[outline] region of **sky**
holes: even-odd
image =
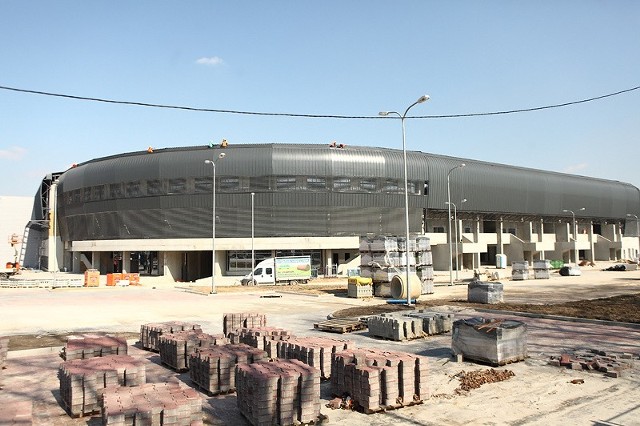
[[[379,111],[403,111],[425,93],[432,99],[412,108],[408,115],[427,118],[406,118],[406,150],[418,151],[627,182],[640,188],[640,89],[591,102],[514,114],[451,118],[437,116],[525,109],[584,100],[640,86],[640,2],[635,0],[445,1],[335,1],[107,0],[0,0],[0,86],[85,97],[210,109],[276,113],[376,117]],[[402,149],[401,122],[389,119],[346,119],[243,115],[121,105],[53,97],[0,89],[0,196],[34,196],[44,175],[99,157],[154,148],[205,145],[225,139],[231,144],[260,143],[332,143]]]

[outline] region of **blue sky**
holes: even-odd
[[[538,107],[588,98],[640,86],[640,1],[314,1],[95,1],[77,0],[37,1],[1,0],[0,5],[0,86],[99,98],[215,109],[304,114],[374,116],[381,110],[402,111],[424,93],[432,99],[411,109],[410,115],[447,115]],[[33,195],[44,175],[93,158],[144,149],[208,144],[225,138],[231,143],[328,143],[403,148],[399,120],[347,120],[249,116],[136,107],[64,99],[0,90],[0,195]],[[640,187],[640,90],[594,102],[537,112],[485,117],[407,120],[407,149],[629,182]]]

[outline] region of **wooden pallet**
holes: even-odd
[[[342,334],[359,330],[366,329],[367,327],[366,323],[363,322],[356,318],[344,318],[340,319],[333,319],[320,322],[314,324],[314,328],[323,331],[338,333]]]

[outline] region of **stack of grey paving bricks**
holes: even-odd
[[[411,311],[404,314],[405,317],[418,318],[422,320],[422,329],[424,334],[431,335],[443,334],[451,331],[454,318],[454,313],[447,313],[425,310],[419,310],[417,311]]]
[[[397,408],[408,405],[419,403],[428,398],[427,377],[427,363],[426,358],[408,353],[384,351],[373,349],[354,349],[335,353],[332,362],[331,387],[333,395],[340,396],[350,395],[356,407],[367,413],[375,412],[387,408]]]
[[[371,316],[367,319],[368,333],[370,336],[379,337],[392,340],[399,341],[409,340],[424,337],[423,324],[423,319],[408,317],[401,314],[386,314]]]
[[[103,390],[100,403],[102,410],[102,425],[109,426],[148,425],[179,426],[196,426],[203,425],[202,399],[196,390],[189,388],[182,388],[177,380],[166,383],[151,383],[133,387],[108,387]]]
[[[0,337],[0,388],[3,384],[3,372],[6,367],[6,361],[8,353],[9,341],[9,336]]]
[[[513,261],[512,264],[512,280],[529,280],[529,265],[527,261]]]
[[[452,335],[452,351],[454,355],[462,355],[463,358],[493,365],[502,365],[523,360],[527,357],[527,328],[525,323],[513,320],[497,320],[478,317],[454,321]]]
[[[159,342],[160,336],[164,333],[174,333],[180,331],[202,331],[201,326],[198,324],[176,321],[171,321],[169,322],[141,324],[140,335],[140,342],[143,348],[157,352],[159,351]]]
[[[277,342],[277,357],[281,359],[297,359],[319,370],[322,378],[326,379],[330,378],[331,370],[331,361],[333,353],[353,348],[354,345],[352,341],[325,337],[295,337],[285,341],[281,341]]]
[[[235,379],[235,365],[248,364],[268,359],[265,351],[248,346],[244,344],[230,344],[222,346],[218,346],[206,349],[198,350],[190,355],[189,366],[189,372],[191,380],[202,390],[211,395],[229,392],[236,390]]]
[[[433,294],[433,260],[429,238],[425,235],[411,236],[407,245],[406,237],[385,236],[367,237],[360,237],[359,252],[361,257],[360,276],[373,279],[374,296],[386,297],[391,296],[390,285],[393,276],[406,274],[406,268],[414,269],[422,284],[421,294]],[[407,267],[407,250],[409,254],[408,259],[409,263]]]
[[[502,303],[504,300],[504,293],[503,284],[499,282],[489,282],[477,281],[473,280],[468,285],[468,302],[474,303],[493,304]]]
[[[550,274],[551,264],[550,260],[533,260],[534,279],[550,279]]]
[[[30,400],[21,400],[3,404],[0,410],[0,425],[25,426],[31,426],[33,423],[33,402]]]
[[[100,392],[107,386],[137,386],[146,383],[145,365],[142,360],[137,360],[127,355],[108,355],[108,356],[83,359],[77,359],[66,361],[60,364],[58,374],[60,386],[60,393],[62,401],[69,414],[73,416],[81,416],[98,412],[100,408],[98,398]]]
[[[236,369],[237,401],[238,408],[244,417],[254,426],[287,425],[316,422],[320,414],[320,372],[316,368],[309,366],[298,360],[275,360],[271,362],[259,362],[251,364],[238,365]]]
[[[223,316],[223,332],[227,337],[232,332],[245,328],[252,328],[267,327],[267,319],[265,314],[255,313],[225,313]]]
[[[183,371],[188,369],[189,355],[199,348],[208,348],[212,346],[228,344],[229,340],[224,335],[212,335],[197,331],[180,331],[173,333],[165,333],[160,336],[159,343],[159,351],[161,362],[177,371]]]
[[[241,329],[228,333],[228,336],[231,342],[235,344],[242,343],[266,351],[269,358],[275,358],[277,350],[276,344],[279,341],[287,340],[292,337],[291,333],[288,331],[280,328],[272,327],[259,327],[255,328]]]
[[[84,359],[112,355],[126,355],[128,352],[128,347],[126,339],[121,337],[106,335],[107,336],[85,335],[86,336],[69,337],[60,355],[66,361],[78,359]]]

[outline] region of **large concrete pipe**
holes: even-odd
[[[402,275],[394,275],[390,283],[390,287],[391,297],[395,299],[406,299],[408,295],[406,282],[406,277],[403,273]],[[422,285],[420,280],[418,276],[414,274],[409,274],[410,288],[410,299],[417,299],[421,294]]]

